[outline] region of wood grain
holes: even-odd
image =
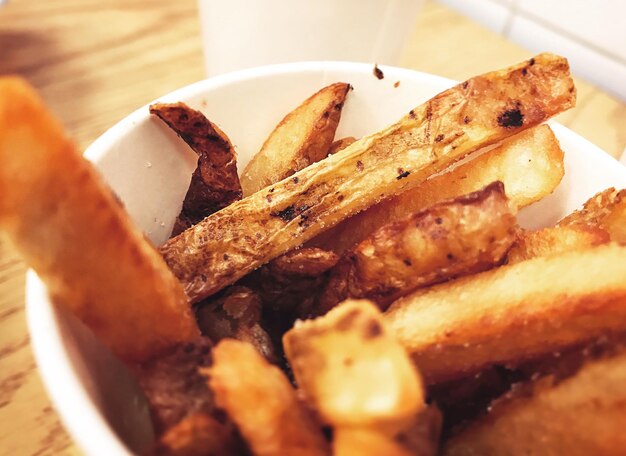
[[[109,127],[133,110],[174,89],[203,78],[202,56],[196,0],[111,0],[104,2],[100,0],[13,0],[0,11],[0,74],[16,73],[25,77],[37,88],[83,149]],[[24,265],[6,242],[0,240],[0,455],[75,455],[79,453],[62,427],[42,387],[30,349],[24,310]],[[425,6],[404,51],[403,66],[458,79],[510,64],[528,57],[529,53],[440,5],[431,2]],[[616,157],[626,146],[626,105],[583,81],[578,81],[579,106],[559,119]]]

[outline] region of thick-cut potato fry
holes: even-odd
[[[241,454],[246,454],[234,438],[232,430],[209,415],[201,413],[197,413],[189,416],[167,431],[144,456],[233,456]]]
[[[260,150],[247,165],[241,177],[241,181],[245,196],[250,195],[326,157],[333,141],[340,118],[345,99],[351,87],[348,83],[335,83],[320,90],[305,101],[281,121],[270,135]]]
[[[253,452],[257,456],[319,456],[330,454],[329,446],[323,435],[321,428],[314,420],[303,404],[299,402],[295,391],[283,373],[276,367],[270,364],[249,344],[227,339],[220,342],[213,351],[213,365],[208,370],[210,387],[213,389],[218,406],[225,410],[235,424]]]
[[[445,444],[443,454],[447,456],[554,455],[621,455],[626,447],[626,388],[626,352],[608,358],[590,362],[582,367],[577,374],[558,383],[553,377],[543,378],[534,384],[530,392],[522,390],[523,394],[512,394],[496,402],[485,416],[479,418]]]
[[[445,281],[456,277],[486,270],[500,263],[516,238],[516,219],[507,199],[502,183],[496,182],[479,191],[438,204],[396,222],[383,226],[346,254],[332,271],[326,287],[320,298],[318,312],[323,313],[348,297],[371,299],[384,310],[396,299],[411,292],[417,288]]]
[[[626,243],[626,189],[622,190],[617,190],[614,188],[610,188],[595,195],[585,203],[582,209],[574,212],[560,221],[558,225],[587,225],[598,226],[606,230],[614,242]]]
[[[339,152],[302,170],[265,190],[254,194],[221,210],[164,244],[160,249],[168,265],[182,283],[191,301],[196,302],[220,290],[263,264],[301,244],[353,214],[367,208],[381,199],[418,185],[428,177],[479,148],[542,122],[551,116],[573,105],[575,97],[566,59],[548,54],[542,54],[530,60],[506,69],[478,76],[441,93],[410,112],[397,123],[379,132],[361,139]]]
[[[0,230],[5,232],[29,265],[35,269],[46,284],[53,299],[68,309],[81,320],[122,359],[129,362],[146,360],[177,343],[192,340],[199,334],[183,289],[157,252],[134,225],[116,198],[89,162],[82,158],[59,124],[47,110],[32,88],[19,78],[0,78],[0,219]]]
[[[521,232],[507,255],[507,264],[512,264],[535,257],[553,255],[565,252],[584,249],[607,243],[611,240],[609,234],[604,230],[600,228],[581,224],[569,226],[567,225],[545,228],[535,231],[525,231]]]
[[[339,427],[334,430],[333,435],[333,455],[336,456],[414,456],[416,453],[405,447],[391,436],[381,431],[375,427],[368,428],[358,427]]]
[[[409,213],[414,213],[443,200],[457,197],[480,189],[492,182],[499,181],[504,183],[507,195],[513,205],[521,208],[539,200],[552,192],[560,182],[564,174],[563,161],[563,153],[556,138],[548,125],[541,125],[508,138],[502,144],[451,170],[429,179],[415,188],[406,191],[397,196],[382,201],[376,205],[346,220],[312,240],[310,244],[335,251],[340,254],[348,250],[379,228],[390,222],[403,218]]]
[[[493,364],[515,365],[525,360],[614,332],[626,330],[626,248],[615,244],[608,244],[591,249],[548,257],[535,258],[418,291],[395,302],[384,316],[390,329],[405,346],[420,369],[427,384],[439,383],[466,375]]]
[[[325,423],[337,426],[368,426],[380,424],[393,425],[409,420],[425,407],[421,379],[402,346],[396,340],[383,322],[380,310],[369,301],[361,300],[349,300],[338,306],[322,317],[297,323],[284,337],[284,349],[298,385]]]
[[[182,210],[175,223],[172,235],[176,235],[198,222],[207,216],[242,198],[242,190],[237,172],[236,153],[227,135],[205,117],[200,111],[194,110],[183,103],[164,104],[157,103],[150,106],[150,113],[157,116],[178,134],[198,155],[198,165],[192,176],[189,188],[183,202]]]
[[[346,137],[337,140],[333,142],[329,148],[328,153],[330,155],[342,150],[356,141],[356,138],[352,137]]]

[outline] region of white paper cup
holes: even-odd
[[[207,75],[211,76],[235,70],[268,64],[318,60],[341,60],[396,65],[406,41],[414,25],[422,0],[199,0],[199,7],[206,69]]]

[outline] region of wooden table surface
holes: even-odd
[[[83,149],[114,123],[136,108],[169,91],[203,78],[202,54],[196,0],[167,1],[163,0],[48,0],[12,0],[0,13],[0,75],[11,73],[22,75],[40,90],[45,99]],[[64,430],[45,393],[31,353],[24,312],[24,265],[6,242],[0,241],[0,455],[74,455],[79,453]],[[528,57],[530,53],[438,4],[428,3],[424,8],[404,52],[400,65],[458,79],[505,66]],[[560,121],[615,156],[619,156],[626,145],[626,105],[583,81],[578,80],[578,107],[560,116]]]

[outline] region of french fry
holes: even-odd
[[[235,424],[255,456],[281,456],[300,455],[307,456],[330,455],[329,446],[323,435],[321,429],[298,399],[296,393],[283,373],[276,367],[270,364],[249,344],[227,339],[220,342],[213,351],[213,365],[208,370],[210,386],[214,392],[218,406],[225,410]]]
[[[479,148],[541,123],[549,117],[574,105],[575,93],[566,59],[549,54],[542,54],[530,60],[506,69],[475,77],[440,94],[413,110],[397,123],[379,132],[361,139],[339,152],[264,190],[232,204],[165,243],[160,250],[168,265],[181,282],[190,300],[196,302],[216,292],[272,259],[298,246],[353,214],[365,209],[381,199],[418,185],[427,178]]]
[[[198,222],[207,216],[242,198],[242,190],[237,172],[236,153],[227,135],[205,117],[200,111],[194,110],[183,103],[164,104],[157,103],[150,106],[150,113],[157,116],[181,137],[198,155],[198,165],[192,176],[189,188],[183,202],[182,210],[175,223],[172,234],[176,235]]]
[[[440,203],[396,222],[383,226],[342,257],[341,261],[332,269],[325,289],[320,298],[318,311],[322,314],[346,298],[366,298],[374,301],[383,311],[398,297],[408,294],[417,288],[445,281],[460,276],[483,271],[501,263],[515,239],[516,217],[507,199],[502,183],[496,182],[479,191]]]
[[[614,332],[626,330],[626,248],[612,243],[591,249],[548,257],[540,257],[502,267],[416,292],[395,302],[384,316],[390,329],[405,346],[420,369],[427,384],[439,383],[467,375],[494,364],[516,365],[525,360]]]
[[[555,377],[542,378],[531,387],[530,393],[521,388],[522,394],[510,394],[492,405],[486,415],[476,420],[446,443],[442,452],[444,456],[485,455],[528,455],[532,454],[553,455],[620,455],[626,446],[626,435],[623,431],[626,425],[626,355],[623,351],[619,354],[587,363],[574,375],[559,382]]]
[[[583,208],[571,214],[560,221],[559,225],[575,226],[586,225],[597,226],[606,230],[614,242],[626,243],[626,189],[622,190],[617,190],[614,188],[610,188],[595,195],[585,203]]]
[[[340,118],[345,99],[352,86],[345,83],[335,83],[320,90],[305,101],[281,121],[270,135],[260,150],[248,164],[242,174],[241,179],[244,195],[248,196],[266,187],[283,179],[315,162],[325,158],[332,143]]]
[[[344,137],[333,142],[329,148],[328,153],[328,155],[331,155],[341,150],[342,150],[357,140],[353,137]]]
[[[144,456],[232,456],[245,453],[238,443],[234,438],[232,430],[209,415],[201,413],[196,413],[189,416],[167,431]]]
[[[64,306],[81,320],[122,359],[128,362],[143,361],[157,355],[170,346],[195,339],[199,334],[183,289],[158,253],[135,226],[118,201],[90,163],[82,157],[35,93],[23,80],[15,77],[0,78],[0,217],[0,227],[46,284],[54,301]]]
[[[332,250],[340,254],[348,250],[387,223],[404,218],[406,214],[416,212],[444,200],[454,198],[480,189],[492,182],[499,181],[504,183],[507,195],[514,206],[521,208],[539,200],[551,193],[560,182],[564,174],[563,161],[563,153],[556,138],[548,125],[542,125],[509,137],[500,145],[442,174],[432,177],[415,188],[406,191],[394,197],[384,200],[368,209],[340,223],[311,241],[310,245]]]
[[[525,231],[521,232],[507,255],[507,264],[512,264],[535,257],[553,255],[570,251],[585,249],[610,242],[610,236],[606,231],[600,228],[581,224],[569,226],[567,225],[545,228],[535,231]]]
[[[340,427],[334,430],[333,437],[333,456],[373,456],[381,455],[390,456],[414,456],[416,453],[405,447],[391,436],[381,431],[375,427],[371,428],[355,427]]]
[[[342,427],[358,427],[378,425],[392,426],[403,425],[425,407],[421,379],[402,346],[398,343],[383,322],[381,313],[371,302],[363,300],[349,300],[338,306],[322,317],[297,323],[283,338],[285,352],[297,383],[324,423]]]

